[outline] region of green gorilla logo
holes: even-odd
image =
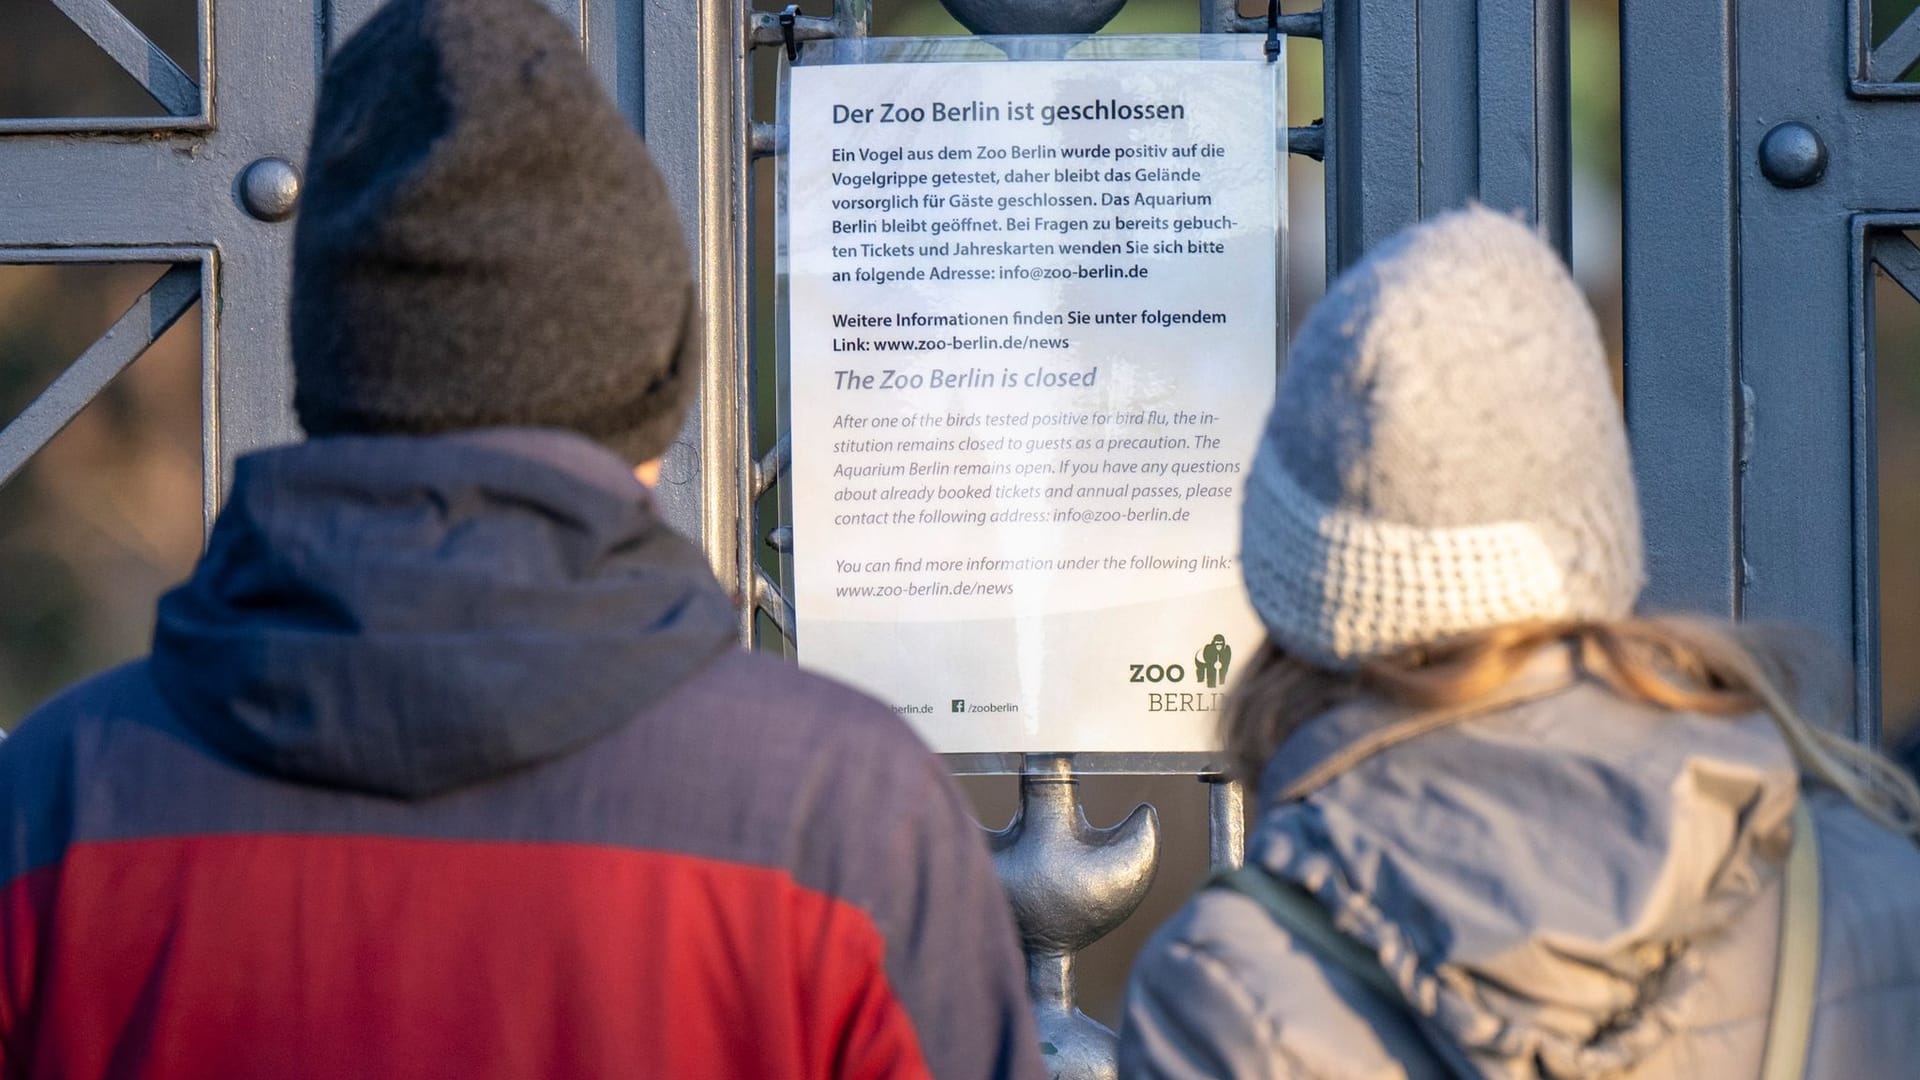
[[[1232,652],[1223,635],[1216,634],[1213,639],[1194,655],[1195,681],[1211,688],[1218,688],[1226,682],[1230,668]]]

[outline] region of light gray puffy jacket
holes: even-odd
[[[1313,720],[1286,742],[1261,779],[1264,811],[1247,856],[1314,893],[1345,931],[1369,945],[1422,1018],[1423,1033],[1343,970],[1322,963],[1252,900],[1226,889],[1205,889],[1153,937],[1134,969],[1120,1047],[1122,1076],[1420,1080],[1453,1074],[1494,1078],[1750,1078],[1759,1074],[1774,976],[1783,859],[1800,784],[1788,752],[1768,717],[1720,718],[1669,713],[1630,703],[1593,684],[1579,683],[1540,699],[1469,719],[1391,747],[1353,766],[1300,802],[1279,803],[1274,795],[1364,735],[1407,718],[1380,705],[1350,705]],[[1810,797],[1822,862],[1820,970],[1807,1076],[1827,1080],[1920,1076],[1920,849],[1877,826],[1835,793],[1814,790]]]

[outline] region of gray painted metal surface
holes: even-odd
[[[1567,16],[1564,3],[1549,0],[1335,0],[1327,8],[1328,192],[1329,271],[1336,273],[1397,229],[1476,199],[1499,210],[1517,211],[1540,226],[1563,253],[1569,248],[1571,203]]]
[[[1656,0],[1623,0],[1621,7],[1625,316],[1625,401],[1645,519],[1650,601],[1655,607],[1739,615],[1736,472],[1739,327],[1736,318],[1736,207],[1729,188],[1736,164],[1729,120],[1734,104],[1731,10],[1724,4],[1673,5]]]
[[[282,0],[232,5],[215,21],[206,5],[199,8],[201,60],[189,94],[179,83],[185,74],[158,61],[151,42],[96,0],[63,4],[63,8],[174,115],[159,117],[0,121],[0,262],[67,260],[171,263],[195,267],[203,318],[205,509],[210,516],[234,455],[294,437],[284,330],[290,225],[258,220],[243,209],[235,191],[243,170],[262,157],[303,158],[317,66],[313,12],[307,0]],[[15,423],[0,431],[1,456],[14,461],[58,431]],[[169,273],[146,302],[158,311],[171,306],[183,276]],[[52,406],[35,401],[27,415],[47,416]],[[52,389],[74,385],[64,376]]]
[[[1854,663],[1857,679],[1856,738],[1878,741],[1877,508],[1874,468],[1871,260],[1892,269],[1907,256],[1890,237],[1920,206],[1920,126],[1910,104],[1920,85],[1888,82],[1920,55],[1920,22],[1910,19],[1871,49],[1868,3],[1805,5],[1778,0],[1702,6],[1628,0],[1623,5],[1624,148],[1627,274],[1627,402],[1647,517],[1652,599],[1657,606],[1794,622],[1815,628]]]

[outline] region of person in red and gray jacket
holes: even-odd
[[[983,843],[944,769],[888,709],[852,691],[736,647],[734,610],[693,547],[662,524],[634,465],[659,459],[682,423],[694,379],[692,286],[678,224],[644,148],[597,86],[570,31],[530,0],[394,0],[339,52],[325,76],[296,240],[292,320],[296,407],[311,440],[243,458],[201,563],[160,605],[151,654],[57,696],[0,745],[0,1076],[25,1078],[684,1077],[1039,1077],[1042,1072],[1012,920]]]

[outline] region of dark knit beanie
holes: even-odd
[[[431,433],[499,425],[557,426],[595,438],[635,463],[662,455],[682,423],[695,378],[693,289],[683,237],[665,187],[644,146],[597,83],[571,30],[533,0],[392,0],[346,43],[327,67],[319,100],[294,248],[291,318],[296,410],[307,433]]]

